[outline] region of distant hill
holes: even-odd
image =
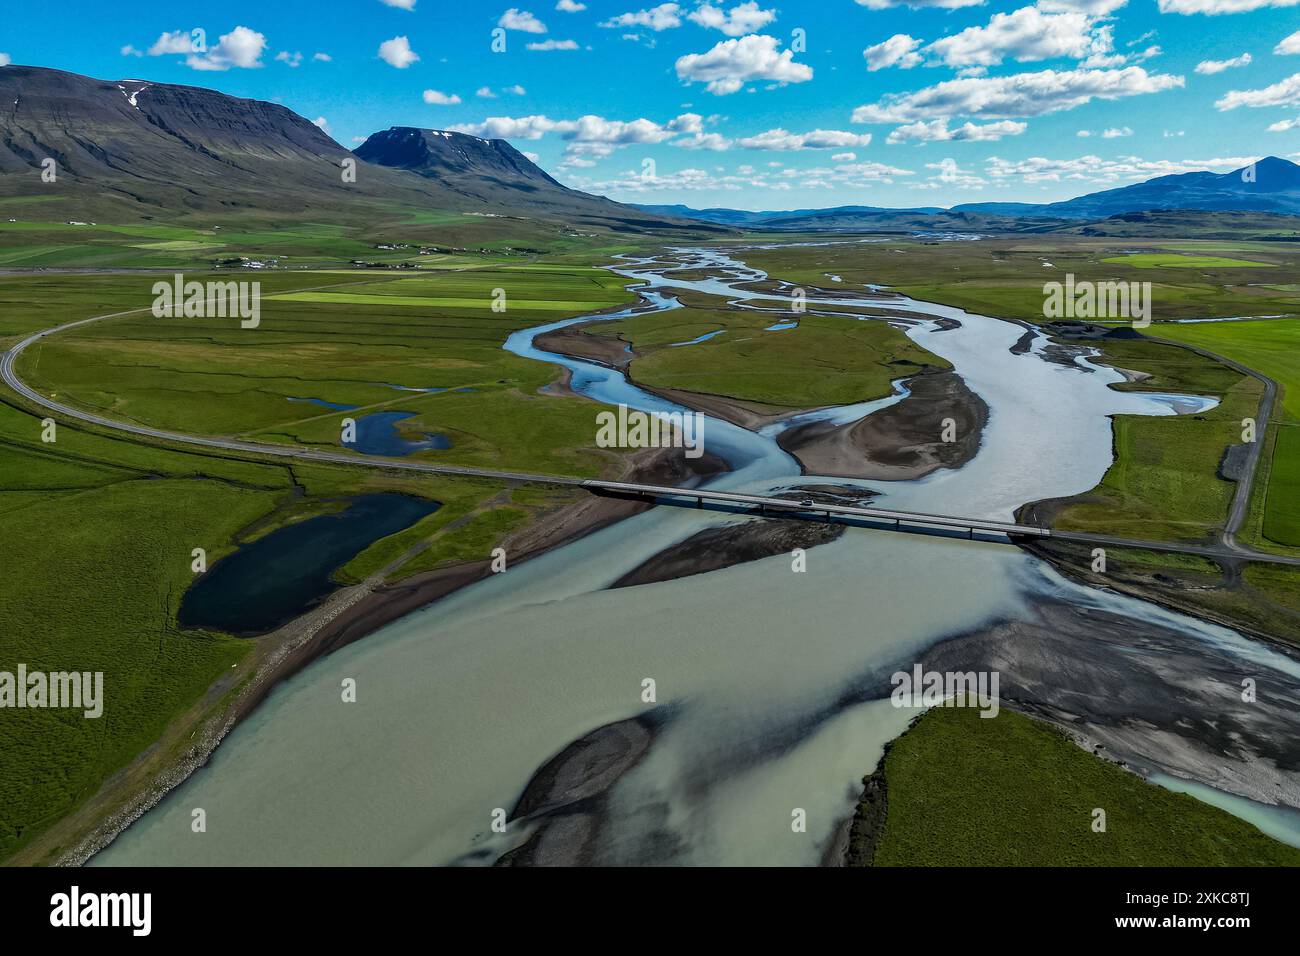
[[[845,206],[814,210],[758,212],[723,209],[693,209],[683,206],[642,206],[646,210],[745,228],[834,231],[899,228],[911,224],[928,229],[984,228],[1041,231],[1052,226],[1050,220],[1095,220],[1128,214],[1175,210],[1215,213],[1233,211],[1279,215],[1300,215],[1300,165],[1277,157],[1267,157],[1250,166],[1223,174],[1196,172],[1158,177],[1145,182],[1094,193],[1066,201],[1047,204],[1000,202],[959,204],[949,209],[922,207],[894,209],[868,206]]]
[[[642,211],[563,187],[507,143],[444,132],[395,128],[373,136],[353,155],[314,124],[285,107],[201,88],[139,80],[100,80],[58,70],[12,65],[0,67],[0,197],[15,200],[9,210],[39,202],[43,218],[174,218],[178,215],[218,212],[295,213],[335,222],[380,214],[392,217],[396,207],[464,212],[478,211],[548,220],[567,228],[716,234],[720,229]],[[54,183],[41,181],[42,162],[54,159],[57,177]],[[355,181],[345,181],[341,164],[347,159],[356,163]]]

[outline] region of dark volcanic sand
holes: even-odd
[[[978,450],[984,425],[988,419],[988,407],[953,371],[918,375],[909,380],[910,394],[900,402],[845,426],[818,422],[790,429],[779,437],[780,446],[799,460],[806,473],[831,476],[891,480],[912,480],[942,468],[957,468],[969,461]],[[948,443],[941,441],[945,418],[956,421],[956,441]]]

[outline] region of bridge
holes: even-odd
[[[962,535],[974,541],[978,533],[993,536],[993,540],[1067,541],[1102,547],[1122,547],[1197,555],[1212,559],[1245,560],[1275,564],[1300,565],[1300,558],[1266,554],[1233,542],[1203,546],[1053,530],[1045,527],[985,519],[815,502],[806,496],[799,499],[677,487],[445,465],[428,462],[365,457],[341,451],[281,445],[214,436],[191,435],[109,418],[59,402],[27,385],[16,372],[17,358],[27,347],[52,334],[109,318],[148,311],[142,308],[78,320],[30,334],[0,356],[0,377],[10,388],[34,404],[71,419],[119,432],[163,442],[273,457],[318,461],[350,466],[582,488],[596,495],[639,499],[653,503],[727,510],[785,519],[844,523],[916,534]]]

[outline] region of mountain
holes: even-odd
[[[0,67],[0,195],[21,203],[40,202],[43,215],[77,219],[168,218],[217,212],[290,213],[336,223],[379,216],[392,219],[401,208],[493,214],[547,220],[561,227],[627,231],[718,232],[717,228],[656,215],[563,187],[505,142],[436,131],[396,128],[374,135],[353,155],[307,119],[278,104],[229,96],[213,90],[141,80],[101,80],[52,69],[11,65]],[[42,181],[42,163],[54,159],[55,181]],[[355,163],[355,178],[344,177],[344,161]]]
[[[845,206],[813,210],[758,212],[715,208],[699,210],[683,206],[640,206],[644,210],[738,227],[764,229],[845,231],[849,230],[905,228],[910,224],[922,229],[1006,229],[1040,231],[1053,226],[1052,220],[1096,220],[1136,213],[1183,210],[1211,213],[1234,211],[1262,214],[1300,215],[1300,165],[1277,157],[1267,157],[1250,166],[1223,174],[1196,172],[1158,177],[1145,182],[1094,193],[1066,201],[1047,204],[1000,202],[958,204],[946,210],[938,207],[890,208],[866,206]]]
[[[671,215],[650,212],[564,187],[506,141],[485,139],[457,132],[407,127],[395,127],[373,134],[354,152],[357,157],[373,166],[412,173],[434,184],[447,195],[443,202],[451,209],[507,208],[518,214],[531,213],[563,217],[567,221],[589,225],[603,224],[652,229],[664,227],[701,231],[699,223],[670,219]]]
[[[1100,218],[1127,213],[1158,210],[1247,211],[1287,214],[1300,214],[1300,166],[1287,160],[1270,156],[1246,167],[1227,173],[1196,172],[1158,177],[1142,183],[1090,194],[1068,201],[1049,204],[1042,208],[1045,214],[1065,218]]]

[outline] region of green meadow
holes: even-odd
[[[593,312],[633,301],[622,280],[606,270],[574,265],[544,270],[493,266],[469,270],[433,270],[395,279],[392,274],[266,273],[259,327],[244,330],[236,319],[160,319],[145,311],[99,322],[40,342],[23,353],[20,371],[33,386],[86,408],[166,429],[319,445],[339,445],[342,413],[294,399],[312,399],[353,407],[345,415],[355,418],[373,411],[414,411],[401,427],[412,435],[432,430],[451,437],[452,449],[416,453],[416,457],[450,464],[595,476],[612,465],[610,455],[594,447],[594,413],[586,403],[542,392],[557,376],[554,368],[505,353],[500,344],[515,330],[555,320],[557,314]],[[150,302],[151,276],[133,280],[113,279],[114,309]],[[0,295],[35,302],[45,287],[25,286],[34,279],[0,281]],[[13,320],[19,332],[39,321],[39,306],[27,321]],[[504,310],[493,310],[494,290],[504,290]]]
[[[1233,250],[1233,244],[1210,240],[1177,244],[1185,253],[1172,251],[1170,244],[1130,239],[1045,236],[987,239],[974,242],[930,242],[891,238],[866,244],[745,251],[745,260],[773,276],[804,285],[843,289],[870,283],[887,285],[917,299],[942,303],[987,315],[1043,322],[1044,284],[1073,274],[1076,281],[1139,281],[1152,283],[1153,316],[1155,320],[1250,315],[1300,315],[1300,293],[1268,286],[1279,282],[1279,275],[1300,272],[1300,251],[1281,243],[1254,243],[1249,261],[1216,253]],[[828,274],[841,275],[843,283],[831,283]]]
[[[890,747],[884,761],[888,808],[872,866],[1300,866],[1300,849],[1278,842],[1238,818],[1187,795],[1166,790],[1080,748],[1055,727],[1004,708],[993,718],[982,718],[978,709],[946,706],[930,709]],[[1105,810],[1105,832],[1093,831],[1094,808]]]
[[[1258,544],[1300,548],[1300,320],[1258,320],[1252,321],[1160,326],[1150,331],[1159,337],[1200,347],[1231,359],[1260,372],[1277,382],[1279,391],[1269,435],[1264,437],[1265,443],[1257,476],[1252,519],[1248,527]]]
[[[789,408],[807,408],[858,402],[890,395],[892,380],[927,369],[948,369],[948,363],[916,345],[902,332],[881,320],[855,321],[847,318],[806,314],[776,314],[720,308],[721,300],[700,296],[684,296],[685,308],[587,326],[593,334],[617,336],[630,343],[638,354],[629,371],[637,382],[653,387],[673,388]],[[713,332],[721,333],[707,340],[686,345],[679,344]],[[798,327],[770,330],[770,326],[796,321]]]

